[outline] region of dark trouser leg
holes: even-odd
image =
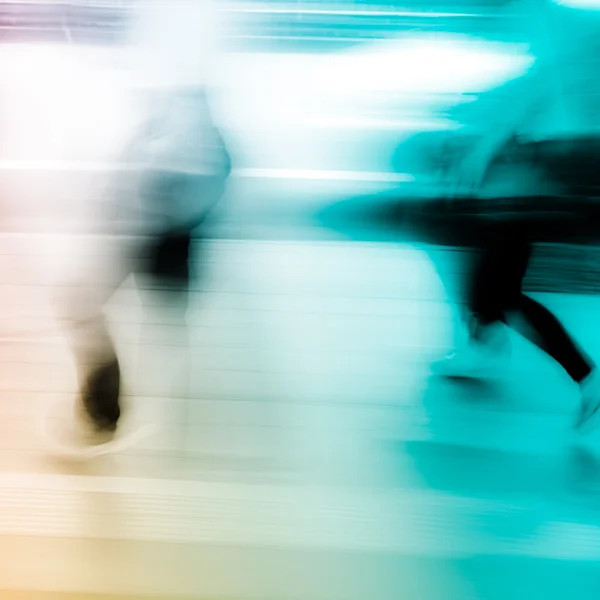
[[[143,306],[144,319],[140,335],[159,339],[164,347],[151,350],[140,343],[139,347],[139,365],[141,370],[139,378],[149,393],[159,393],[164,396],[186,397],[189,393],[190,365],[189,347],[190,343],[187,327],[187,316],[189,297],[190,271],[190,252],[192,244],[192,233],[185,230],[164,232],[149,240],[144,270],[136,275]],[[167,322],[170,326],[164,327]]]
[[[482,234],[483,243],[480,251],[480,255],[473,270],[469,294],[469,308],[473,316],[471,322],[471,334],[474,339],[484,341],[486,332],[493,323],[506,323],[506,313],[517,301],[521,293],[522,282],[527,268],[531,252],[531,245],[520,226],[510,223],[494,223],[486,226]]]
[[[574,380],[579,383],[592,372],[593,364],[581,351],[555,316],[540,304],[522,293],[522,284],[531,255],[531,242],[529,229],[526,224],[496,223],[484,231],[481,258],[473,274],[469,302],[469,307],[473,315],[471,331],[475,339],[483,339],[488,325],[499,322],[506,322],[507,314],[516,312],[523,316],[528,326],[523,332],[530,340],[556,360]],[[597,166],[600,149],[600,138],[590,138],[545,142],[521,147],[521,159],[535,167],[541,167],[547,179],[567,191],[586,194],[600,186]],[[495,169],[491,168],[486,178],[493,179]]]
[[[66,288],[65,295],[58,298],[60,314],[70,324],[69,335],[77,368],[80,390],[80,407],[98,430],[111,431],[116,429],[121,413],[120,399],[121,391],[121,372],[116,350],[104,313],[104,307],[132,270],[131,251],[128,242],[112,238],[109,243],[102,239],[84,266],[86,272],[76,274],[73,278],[74,283]]]
[[[525,319],[529,327],[524,333],[530,340],[560,364],[575,382],[580,383],[592,372],[592,364],[584,355],[559,321],[549,310],[539,303],[526,295],[521,295],[517,308]]]
[[[522,333],[561,365],[573,380],[579,383],[589,375],[592,369],[591,362],[585,357],[559,321],[549,310],[531,298],[522,293],[522,284],[530,259],[532,245],[528,237],[526,225],[503,223],[491,225],[485,232],[485,242],[480,261],[474,272],[471,299],[471,308],[473,316],[472,336],[483,341],[488,325],[498,322],[505,322],[509,313],[517,313],[523,316],[528,326]]]
[[[112,262],[109,266],[111,273],[106,283],[87,297],[80,297],[74,310],[77,315],[74,330],[75,357],[78,365],[81,390],[81,401],[87,415],[98,429],[108,431],[116,429],[121,413],[120,399],[121,393],[121,371],[116,349],[103,313],[104,305],[133,269],[128,251],[124,248],[113,254],[107,253]],[[152,239],[149,270],[154,277],[161,281],[166,288],[179,290],[182,294],[186,294],[189,277],[189,267],[188,263],[191,240],[191,234],[186,231],[172,233]]]
[[[162,233],[154,238],[148,249],[149,253],[146,271],[156,279],[181,289],[186,289],[189,283],[190,271],[189,259],[192,240],[191,231],[185,230]]]

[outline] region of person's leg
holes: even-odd
[[[476,201],[481,204],[480,227],[476,234],[479,239],[476,261],[468,273],[465,313],[469,339],[467,347],[451,356],[452,362],[468,365],[470,359],[455,361],[461,355],[472,355],[471,348],[477,348],[476,354],[483,350],[489,359],[495,360],[495,350],[508,348],[508,341],[504,327],[507,309],[519,297],[522,282],[529,260],[531,248],[526,229],[515,222],[504,218],[494,219],[492,214],[486,218],[485,213],[493,213],[493,206],[504,197],[518,197],[530,190],[537,178],[534,153],[530,147],[518,143],[511,139],[489,165]],[[449,368],[442,367],[441,372],[452,373],[454,367],[445,361]],[[435,371],[440,372],[439,366],[445,363],[438,363]]]
[[[520,294],[522,282],[530,256],[530,244],[518,224],[497,222],[487,224],[481,234],[482,244],[475,264],[469,275],[467,299],[468,325],[468,337],[467,345],[441,363],[437,364],[434,369],[438,374],[451,377],[485,377],[491,375],[495,370],[499,356],[508,348],[508,339],[504,330],[507,311],[513,308]]]
[[[529,337],[558,362],[581,388],[581,409],[577,424],[582,425],[591,419],[600,407],[600,375],[592,360],[581,351],[557,319],[542,306],[528,297],[522,297],[523,314],[530,326],[529,331],[523,332]],[[600,188],[600,172],[597,167],[600,156],[600,137],[591,135],[554,140],[540,144],[539,159],[544,166],[549,178],[553,178],[562,188],[564,193],[578,197],[580,201],[598,196]],[[585,231],[585,217],[580,221],[582,228],[581,234],[585,237],[591,230]],[[580,209],[586,204],[579,202],[575,205]]]
[[[518,312],[524,317],[526,326],[518,329],[521,333],[560,364],[573,381],[580,386],[581,394],[581,407],[576,425],[580,426],[587,422],[600,409],[600,376],[594,363],[578,346],[568,333],[560,322],[549,310],[539,303],[526,295],[522,295],[517,306]]]
[[[518,313],[522,315],[528,327],[521,329],[524,335],[558,362],[577,384],[581,383],[593,371],[593,363],[582,352],[557,318],[545,307],[528,296],[522,293],[522,284],[530,260],[532,244],[529,239],[526,225],[514,224],[496,226],[493,231],[488,232],[490,239],[483,263],[483,268],[474,287],[472,310],[480,330],[474,334],[481,337],[486,327],[500,318],[500,309],[504,318],[507,313]]]
[[[83,265],[85,273],[77,272],[58,300],[59,309],[63,319],[67,323],[69,338],[77,368],[80,388],[80,397],[76,407],[79,418],[85,421],[92,433],[112,435],[116,430],[121,414],[121,377],[119,360],[104,312],[105,305],[131,272],[131,242],[106,237],[99,242]],[[99,438],[97,443],[106,440]],[[90,441],[95,442],[92,434]]]
[[[527,295],[521,294],[517,307],[519,312],[524,318],[528,327],[523,328],[520,332],[562,366],[573,381],[579,384],[591,374],[593,367],[592,360],[585,356],[557,318],[544,306]]]
[[[115,346],[109,332],[108,326],[103,315],[99,314],[86,322],[75,323],[73,334],[75,357],[78,369],[80,384],[80,400],[84,415],[89,419],[90,423],[98,432],[115,433],[121,414],[121,370]]]
[[[171,451],[178,466],[182,454],[188,451],[188,418],[191,375],[190,337],[187,324],[189,297],[191,233],[186,231],[166,232],[148,239],[144,252],[142,269],[134,276],[142,306],[142,321],[140,331],[140,342],[137,347],[136,391],[139,395],[166,398],[177,398],[175,402],[170,403],[169,411],[180,411],[180,417],[161,423],[160,427],[173,443]]]

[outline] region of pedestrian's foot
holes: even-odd
[[[492,366],[485,361],[481,361],[481,357],[472,351],[467,349],[463,349],[450,354],[443,359],[434,363],[432,367],[433,374],[441,377],[455,379],[488,379],[492,370]]]
[[[132,429],[128,427],[123,432],[119,427],[119,432],[88,427],[79,423],[74,419],[52,417],[44,423],[45,435],[49,442],[51,452],[60,457],[71,460],[85,461],[107,455],[126,451],[134,447],[157,431],[158,427],[150,424],[144,424]]]
[[[432,365],[432,371],[436,376],[458,379],[492,379],[500,375],[509,353],[508,345],[500,349],[488,345],[470,341],[467,345]]]
[[[95,424],[78,404],[74,412],[63,410],[67,407],[57,407],[56,413],[50,415],[45,424],[45,433],[54,451],[64,456],[75,458],[86,459],[107,453],[114,442],[117,428],[116,426],[104,427]]]
[[[576,422],[576,427],[580,428],[590,423],[598,412],[600,407],[600,373],[595,368],[590,375],[581,382],[581,409]]]

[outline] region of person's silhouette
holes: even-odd
[[[487,115],[491,125],[473,146],[454,174],[457,190],[478,196],[482,202],[493,202],[494,186],[505,196],[537,198],[537,205],[547,210],[552,202],[552,192],[564,195],[592,197],[600,196],[600,116],[594,91],[600,92],[598,70],[599,62],[600,16],[559,6],[549,0],[529,3],[529,11],[525,16],[537,62],[527,75],[505,87],[504,103],[495,110],[496,120]],[[542,305],[523,293],[523,283],[536,233],[531,215],[525,215],[525,209],[515,214],[500,214],[482,224],[480,256],[470,276],[468,306],[471,314],[469,344],[434,367],[437,373],[448,376],[465,377],[489,375],[500,349],[506,347],[502,335],[502,326],[511,322],[511,316],[517,314],[526,325],[522,332],[559,363],[581,388],[582,402],[577,424],[588,422],[600,406],[600,376],[594,364],[579,348],[555,316]],[[517,163],[520,173],[506,166],[506,157]]]

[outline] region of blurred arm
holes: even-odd
[[[489,165],[511,138],[528,127],[544,101],[545,93],[544,79],[541,75],[540,69],[536,67],[523,76],[487,93],[474,103],[471,114],[462,119],[463,125],[458,134],[464,142],[465,146],[462,157],[450,175],[457,194],[471,194],[479,188]]]

